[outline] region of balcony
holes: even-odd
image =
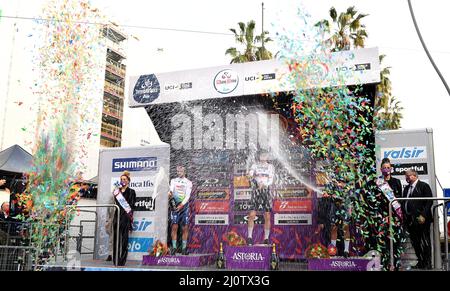
[[[126,34],[123,32],[119,30],[118,26],[112,24],[104,27],[102,31],[104,36],[112,41],[117,43],[127,39]]]
[[[110,73],[115,75],[117,77],[111,76],[106,76],[111,78],[110,79],[118,80],[118,76],[120,80],[125,78],[126,70],[126,66],[117,62],[113,60],[108,58],[106,62],[106,68]]]
[[[121,121],[123,117],[123,115],[122,111],[116,110],[109,108],[105,108],[104,106],[103,110],[103,114],[113,118],[117,119]]]
[[[102,136],[100,140],[100,145],[103,147],[109,147],[107,148],[116,147],[120,147],[122,142],[118,141],[111,140]]]
[[[107,57],[116,61],[119,61],[126,58],[125,55],[125,54],[122,49],[117,46],[109,46],[108,44],[107,53]]]
[[[124,89],[121,87],[107,80],[105,80],[104,91],[107,92],[112,95],[117,97],[122,98],[124,97]]]
[[[104,122],[102,122],[101,131],[101,136],[105,137],[114,141],[121,141],[121,137],[122,129],[123,128],[115,126],[111,124],[108,124]]]

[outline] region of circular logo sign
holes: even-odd
[[[157,77],[153,74],[150,75],[144,75],[140,76],[134,88],[133,93],[133,97],[136,102],[141,103],[151,103],[159,97],[160,91],[160,85]]]
[[[216,91],[222,94],[227,94],[233,92],[236,88],[238,86],[239,80],[237,73],[229,69],[226,69],[221,71],[215,76],[214,81],[214,87]]]

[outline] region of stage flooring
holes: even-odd
[[[103,260],[84,260],[79,264],[68,264],[65,262],[58,262],[44,266],[43,269],[47,271],[64,271],[68,270],[81,271],[216,271],[220,272],[225,271],[235,271],[226,269],[218,270],[214,264],[193,268],[173,266],[149,266],[143,265],[141,261],[136,261],[128,260],[125,266],[114,266],[112,262],[108,262]],[[289,262],[281,261],[279,265],[279,271],[307,271],[307,262],[301,262],[297,261],[293,262]],[[259,270],[234,270],[237,271],[261,271]]]

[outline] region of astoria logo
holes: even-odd
[[[332,261],[331,264],[332,267],[345,268],[352,267],[356,267],[356,264],[352,261]]]
[[[249,253],[239,252],[237,252],[233,254],[232,258],[233,260],[244,261],[264,261],[264,258],[262,254],[253,252]]]
[[[163,258],[158,259],[157,264],[164,263],[180,264],[180,260],[177,258],[165,257],[161,257]]]

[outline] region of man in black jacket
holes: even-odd
[[[410,235],[411,242],[413,246],[419,263],[413,268],[422,269],[431,269],[431,251],[430,228],[433,217],[432,219],[431,207],[433,203],[432,200],[426,200],[412,201],[403,201],[403,213],[405,214],[405,218],[406,227]],[[430,186],[426,183],[418,180],[418,173],[412,170],[408,170],[405,174],[408,185],[405,188],[403,192],[403,198],[432,197],[432,192]]]

